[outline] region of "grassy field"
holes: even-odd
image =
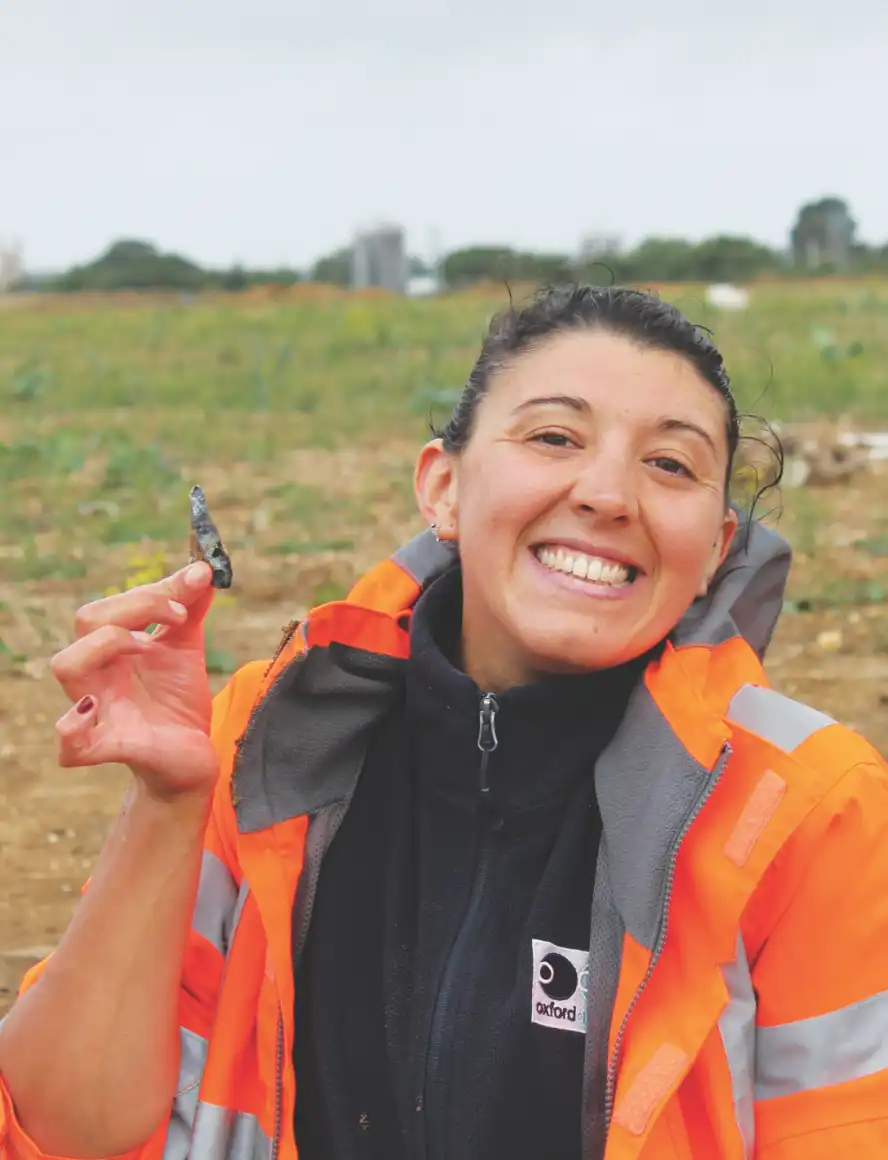
[[[265,301],[157,302],[145,307],[70,301],[65,309],[20,309],[0,314],[0,480],[6,500],[0,513],[0,548],[11,579],[94,580],[95,569],[115,571],[118,546],[148,540],[159,545],[178,543],[182,533],[184,483],[239,465],[273,477],[282,460],[298,449],[368,448],[404,441],[418,446],[430,408],[443,416],[470,368],[486,319],[503,301],[470,296],[431,301],[341,298],[330,301]],[[725,353],[742,406],[780,420],[850,413],[868,422],[888,421],[888,283],[768,286],[754,292],[752,309],[742,314],[716,314],[705,306],[700,290],[684,287],[665,293],[696,320],[711,326]],[[269,493],[282,538],[262,550],[301,555],[344,537],[342,514],[325,477]],[[234,473],[218,502],[236,501]],[[403,492],[407,477],[394,469],[388,483]],[[359,502],[346,514],[358,520],[368,515]],[[249,538],[233,546],[241,552],[252,548]]]
[[[76,606],[103,592],[158,577],[187,559],[188,487],[201,482],[234,559],[236,586],[217,600],[210,616],[210,666],[216,688],[234,666],[275,650],[281,626],[312,603],[340,595],[358,574],[417,530],[411,483],[414,456],[427,431],[429,412],[443,419],[470,369],[489,316],[506,301],[500,290],[419,302],[299,290],[296,294],[203,300],[85,298],[0,306],[0,852],[0,878],[15,885],[0,902],[0,1010],[24,967],[58,938],[120,797],[122,770],[58,771],[52,722],[67,705],[46,667],[52,654],[67,643]],[[781,526],[797,550],[787,609],[768,661],[775,685],[857,726],[888,753],[888,474],[872,472],[848,485],[787,491]],[[784,422],[850,417],[869,427],[888,429],[888,283],[826,281],[755,286],[749,311],[725,315],[706,308],[701,288],[662,288],[691,318],[712,328],[725,354],[742,407]]]

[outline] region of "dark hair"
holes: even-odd
[[[542,288],[523,307],[512,304],[492,319],[478,358],[449,420],[443,430],[432,429],[448,452],[458,452],[466,446],[471,436],[478,405],[488,391],[493,377],[517,356],[556,334],[585,329],[599,329],[620,335],[645,348],[674,352],[685,358],[722,397],[725,403],[728,452],[726,490],[730,485],[740,434],[741,421],[721,353],[711,340],[710,331],[689,321],[677,308],[650,293],[616,286],[563,285]],[[782,473],[782,456],[778,450],[776,478],[766,486],[774,486]]]

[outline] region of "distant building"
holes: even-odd
[[[623,248],[623,242],[621,236],[610,234],[600,233],[587,235],[581,240],[578,257],[580,264],[593,262],[604,257],[620,255]]]
[[[353,243],[351,253],[351,286],[356,289],[377,287],[400,293],[405,293],[408,276],[408,265],[403,228],[393,225],[381,225],[358,234]]]
[[[12,247],[5,247],[0,243],[0,293],[6,293],[16,286],[22,279],[24,271],[21,247],[17,245]]]
[[[856,224],[851,216],[847,203],[839,198],[829,197],[816,202],[809,203],[801,207],[790,237],[793,259],[796,265],[806,270],[816,270],[825,266],[841,269],[847,266],[855,240]]]

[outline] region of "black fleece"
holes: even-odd
[[[492,728],[484,731],[489,754],[483,771],[479,737],[483,692],[450,662],[459,641],[461,590],[456,568],[436,582],[416,605],[411,626],[411,654],[403,699],[376,732],[352,802],[322,866],[312,921],[297,978],[295,1061],[297,1083],[296,1134],[301,1160],[497,1160],[505,1156],[545,1156],[547,1160],[580,1160],[582,1075],[584,1055],[582,958],[589,943],[591,902],[600,828],[592,775],[597,756],[612,737],[644,662],[596,675],[562,677],[496,694]],[[555,946],[538,949],[535,970],[533,940]]]

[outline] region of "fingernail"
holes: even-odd
[[[76,710],[79,714],[84,715],[88,714],[93,708],[95,704],[94,699],[90,696],[85,696],[76,704]]]
[[[169,607],[174,614],[178,616],[183,616],[187,615],[187,610],[186,606],[179,602],[174,600],[169,600]]]
[[[206,564],[198,563],[193,563],[186,571],[184,575],[184,582],[190,586],[196,586],[204,582],[206,578]]]

